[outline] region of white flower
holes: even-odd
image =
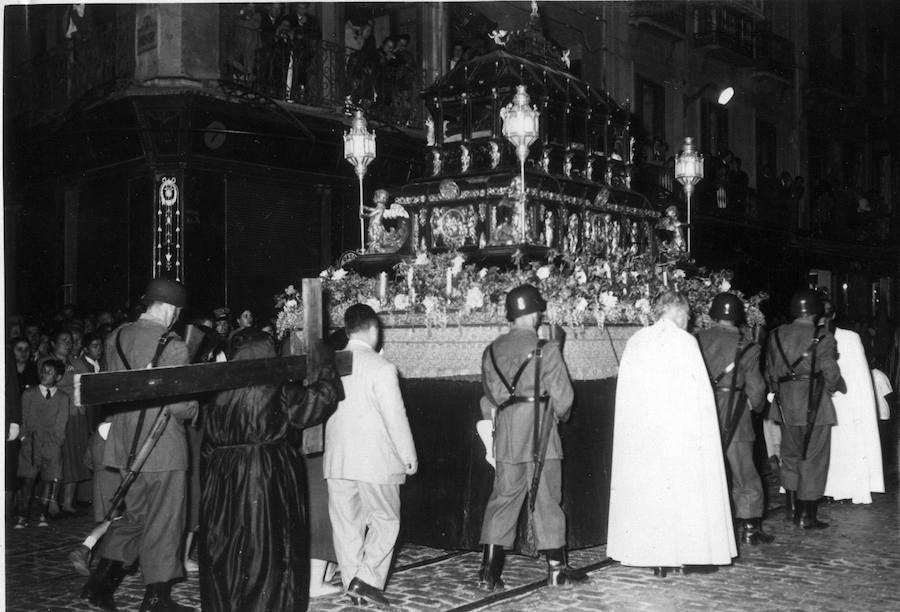
[[[550,267],[546,265],[539,267],[536,273],[538,279],[543,280],[547,279],[551,273]]]
[[[483,268],[479,271],[478,275],[479,279],[484,279],[486,276],[488,272],[487,268]]]
[[[729,281],[727,279],[723,279],[719,287],[721,292],[727,292],[731,289],[731,285]]]
[[[409,218],[409,215],[405,209],[400,205],[394,202],[383,215],[383,218],[387,219],[402,218]]]
[[[452,260],[452,265],[451,270],[454,275],[459,274],[462,270],[463,265],[465,260],[462,256],[458,255]]]
[[[325,269],[320,272],[319,277],[320,278],[324,279],[328,279],[330,275],[330,271],[329,269]]]
[[[438,303],[438,299],[433,296],[426,296],[423,300],[423,305],[425,309],[426,313],[430,313],[434,312],[437,308]]]
[[[285,294],[289,296],[292,296],[297,294],[297,290],[295,289],[294,285],[289,285],[285,290]]]
[[[407,310],[410,305],[410,299],[409,295],[405,294],[397,294],[394,298],[393,303],[395,310]]]
[[[639,298],[635,303],[636,308],[643,313],[650,313],[651,307],[649,300],[645,298]]]
[[[482,290],[476,286],[472,286],[467,290],[465,301],[467,309],[478,309],[482,307],[484,303],[484,296]]]
[[[580,267],[575,270],[575,278],[578,284],[582,285],[587,282],[587,276],[584,270]]]
[[[708,278],[703,280],[705,281],[703,282],[704,286],[708,287],[712,285],[712,281]]]
[[[599,300],[604,310],[611,310],[615,308],[618,304],[618,298],[614,294],[607,292],[600,292]]]
[[[339,281],[346,277],[348,273],[345,269],[341,268],[336,270],[332,273],[331,280],[334,281]]]
[[[284,304],[285,308],[290,309],[292,309],[298,306],[298,303],[296,299],[289,299]]]
[[[685,278],[685,274],[684,270],[680,269],[676,269],[673,273],[673,277],[677,279]]]
[[[429,261],[427,252],[420,252],[417,256],[414,262],[414,265],[427,265]]]
[[[588,302],[586,298],[581,297],[576,304],[575,308],[576,312],[581,313],[586,310],[588,306]]]
[[[380,311],[381,305],[377,298],[367,298],[364,303],[371,308],[376,312]]]

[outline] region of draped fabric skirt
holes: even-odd
[[[206,454],[205,481],[201,497],[200,518],[200,585],[202,609],[206,611],[261,611],[306,610],[308,602],[309,560],[309,543],[306,501],[306,476],[301,451],[285,442],[272,443],[219,447]]]

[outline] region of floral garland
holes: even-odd
[[[330,268],[320,273],[332,327],[342,327],[345,308],[355,303],[365,303],[397,325],[440,327],[451,325],[505,324],[505,293],[523,283],[535,284],[547,301],[546,321],[574,327],[613,324],[649,325],[656,319],[651,307],[653,299],[669,286],[685,294],[690,303],[696,327],[707,327],[711,324],[708,313],[712,298],[721,291],[732,292],[744,301],[748,326],[762,325],[766,322],[759,305],[769,297],[764,292],[747,298],[731,288],[732,273],[725,271],[710,273],[703,269],[689,277],[672,262],[658,265],[647,255],[635,255],[627,252],[610,258],[589,254],[573,255],[551,252],[546,262],[525,262],[515,256],[513,270],[467,264],[463,256],[455,252],[438,254],[421,253],[415,260],[401,262],[381,278],[369,278],[341,269]],[[291,285],[275,297],[277,331],[280,337],[292,330],[302,328],[303,314],[299,292]]]

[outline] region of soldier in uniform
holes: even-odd
[[[113,522],[99,546],[100,560],[83,590],[82,598],[105,610],[116,610],[113,593],[125,575],[125,566],[132,565],[139,556],[146,589],[140,612],[192,610],[172,601],[170,595],[171,581],[183,577],[181,545],[185,529],[187,452],[187,439],[182,420],[193,418],[197,410],[196,400],[121,412],[113,415],[104,451],[104,464],[124,472],[148,435],[158,412],[167,407],[172,417],[125,497],[125,514]],[[142,296],[147,309],[136,321],[123,325],[108,336],[106,349],[110,371],[185,365],[190,361],[186,345],[171,329],[186,301],[186,291],[180,283],[166,279],[153,279]]]
[[[753,445],[755,438],[750,412],[763,410],[766,387],[760,367],[760,347],[750,338],[746,338],[740,327],[744,318],[744,306],[741,299],[730,293],[720,293],[714,297],[709,314],[715,325],[696,334],[714,391],[725,456],[730,473],[731,494],[735,519],[739,524],[741,541],[748,544],[771,543],[774,537],[764,532],[760,523],[764,512],[764,500],[762,483],[753,460]]]
[[[817,500],[823,495],[829,463],[831,426],[836,423],[836,415],[830,395],[844,387],[837,361],[837,350],[834,336],[816,323],[821,313],[821,301],[813,291],[804,289],[793,294],[790,313],[794,321],[779,327],[772,333],[767,346],[767,377],[776,395],[777,408],[775,418],[781,423],[782,441],[781,485],[785,490],[786,517],[805,529],[821,529],[829,525],[817,519]]]
[[[540,463],[541,446],[545,448],[543,467],[533,505],[533,523],[537,548],[547,556],[549,585],[587,580],[587,575],[567,566],[565,516],[561,507],[561,462],[563,455],[556,422],[568,418],[574,395],[568,372],[558,343],[539,341],[537,331],[546,303],[536,288],[526,284],[512,289],[506,296],[507,319],[512,322],[510,331],[496,339],[484,352],[482,362],[484,396],[482,403],[483,420],[477,426],[487,451],[487,460],[495,466],[495,477],[492,491],[485,510],[481,536],[483,560],[479,575],[479,583],[489,590],[504,586],[501,578],[505,549],[514,546],[518,514]]]

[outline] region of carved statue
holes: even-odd
[[[571,68],[570,49],[565,49],[562,54],[561,61],[566,66],[566,70]]]
[[[543,221],[544,225],[544,245],[548,247],[553,247],[555,239],[555,215],[553,210],[548,208],[544,212],[544,217]]]
[[[428,116],[425,121],[425,125],[427,130],[426,135],[426,145],[430,147],[435,145],[435,126],[434,122],[430,116]]]
[[[494,141],[490,141],[490,151],[491,169],[495,169],[500,163],[501,159],[500,145]]]
[[[460,156],[461,172],[464,173],[468,172],[471,162],[471,156],[470,152],[469,147],[465,145],[461,145],[460,152]]]
[[[478,204],[478,219],[476,227],[477,237],[477,244],[480,249],[488,245],[488,232],[489,230],[487,216],[487,204]]]
[[[503,40],[507,37],[508,33],[506,30],[500,29],[495,29],[487,36],[498,46],[506,46],[506,40]]]
[[[610,231],[608,243],[609,248],[609,252],[608,256],[611,257],[618,255],[621,236],[621,227],[620,222],[616,219],[612,219],[610,225]]]
[[[636,220],[631,222],[629,226],[629,251],[633,254],[637,254],[639,249],[639,230],[638,223]]]
[[[374,206],[364,206],[364,213],[369,222],[367,250],[372,253],[390,253],[397,252],[403,245],[408,237],[410,228],[409,215],[401,205],[394,204],[387,208],[389,194],[386,190],[380,189],[375,192],[373,199]]]
[[[571,175],[573,164],[573,155],[570,153],[565,156],[563,167],[563,174],[567,177],[571,177]]]
[[[540,163],[539,164],[541,168],[544,172],[549,174],[550,170],[550,149],[544,149],[541,155]]]
[[[441,152],[437,149],[432,149],[432,176],[436,176],[440,174],[442,169],[442,159]]]
[[[686,246],[683,228],[687,225],[678,219],[678,211],[676,206],[672,205],[666,208],[665,216],[660,219],[656,227],[670,233],[671,238],[666,245],[674,254],[683,253],[686,251]]]
[[[568,253],[576,253],[578,249],[580,229],[580,221],[577,213],[570,213],[567,220],[567,230],[565,240],[565,248]]]
[[[427,252],[427,242],[426,238],[427,232],[427,211],[423,208],[418,211],[417,219],[418,233],[419,238],[418,251],[423,252]]]
[[[585,177],[588,181],[593,181],[594,168],[595,160],[593,157],[588,157],[586,162]]]

